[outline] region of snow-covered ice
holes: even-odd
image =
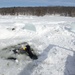
[[[0,75],[75,75],[75,17],[71,17],[57,16],[51,16],[47,15],[42,17],[32,16],[26,16],[22,15],[16,16],[9,16],[11,15],[1,16],[0,14],[0,52],[2,52],[3,54],[1,54],[0,57]],[[3,58],[1,58],[1,55],[5,56],[6,54],[7,56],[8,51],[4,52],[4,53],[2,51],[2,49],[8,46],[14,45],[22,42],[28,42],[31,46],[35,47],[36,51],[38,55],[38,59],[36,60],[32,60],[27,56],[18,55],[18,60],[16,61],[7,60]]]

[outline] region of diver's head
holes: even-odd
[[[30,48],[30,46],[28,45],[26,45],[27,50],[31,49]]]

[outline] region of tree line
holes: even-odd
[[[12,7],[0,8],[0,15],[35,15],[39,16],[50,15],[58,15],[56,14],[63,16],[68,16],[75,17],[75,7],[65,7],[61,6],[51,7],[47,6],[49,7]]]

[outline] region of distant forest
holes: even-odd
[[[12,7],[4,8],[0,8],[0,15],[34,15],[39,16],[50,15],[54,15],[67,16],[75,17],[75,7],[65,7],[57,6],[55,7]]]

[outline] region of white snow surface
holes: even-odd
[[[25,15],[13,16],[8,15],[6,16],[1,16],[0,14],[0,51],[1,53],[2,49],[8,46],[14,45],[18,43],[24,42],[28,42],[29,44],[33,46],[33,49],[35,46],[35,51],[37,52],[38,58],[37,60],[33,60],[28,57],[29,56],[24,56],[20,55],[18,56],[18,60],[14,61],[8,60],[5,59],[0,57],[0,75],[75,75],[75,17],[69,17],[55,16],[51,16],[47,15],[42,17],[32,16],[23,16]],[[29,29],[24,26],[28,25]],[[15,28],[15,30],[12,30],[12,28]],[[6,55],[6,53],[1,54],[4,55]]]

